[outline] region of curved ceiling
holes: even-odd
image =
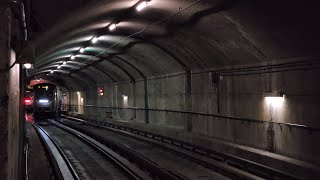
[[[140,12],[135,9],[143,1],[137,0],[103,0],[84,3],[83,1],[72,0],[78,5],[70,12],[58,22],[37,39],[37,48],[35,63],[36,69],[30,74],[37,78],[41,77],[50,79],[64,85],[71,90],[101,84],[129,81],[133,82],[147,77],[189,70],[201,69],[266,62],[266,61],[311,56],[318,56],[320,51],[319,41],[320,19],[316,4],[312,2],[273,1],[233,0],[149,0],[147,7]],[[116,29],[109,31],[109,26],[113,23],[117,24]],[[98,38],[96,43],[92,42],[93,38]]]

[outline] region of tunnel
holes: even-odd
[[[82,0],[54,1],[26,0],[6,1],[0,2],[0,80],[2,84],[0,90],[0,163],[0,179],[26,179],[30,166],[26,167],[25,161],[29,160],[26,146],[32,138],[27,127],[36,126],[49,132],[51,127],[38,125],[34,121],[29,126],[23,100],[31,88],[47,83],[55,85],[56,116],[53,124],[60,122],[66,126],[73,120],[92,127],[112,128],[156,141],[180,148],[193,158],[200,156],[210,160],[202,160],[206,164],[214,160],[212,171],[227,176],[232,179],[275,179],[279,175],[280,179],[320,179],[320,128],[319,115],[320,101],[319,67],[320,45],[320,14],[317,1],[235,0],[104,0],[88,1]],[[168,179],[156,168],[148,167],[151,175],[163,179]],[[186,174],[183,179],[202,179]],[[119,149],[112,149],[116,152],[127,154]],[[228,170],[223,169],[226,165]]]

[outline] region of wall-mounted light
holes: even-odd
[[[128,100],[128,95],[122,95],[122,96],[124,100]]]
[[[74,55],[73,55],[69,58],[72,60],[73,60],[77,57]]]
[[[280,107],[284,102],[284,93],[280,92],[278,93],[265,93],[265,99],[268,105],[272,105],[274,107]]]
[[[56,68],[59,69],[61,68],[61,65],[60,65]]]
[[[63,61],[63,65],[66,65],[67,63],[67,61]]]
[[[84,53],[85,49],[86,48],[81,47],[79,51],[80,53]]]
[[[51,74],[55,72],[53,71],[52,69],[50,72]]]
[[[128,95],[122,95],[123,101],[123,107],[127,108],[128,106]]]
[[[31,69],[32,68],[32,64],[31,63],[27,63],[22,66],[26,69]]]
[[[80,95],[80,92],[77,92],[77,95]]]
[[[117,24],[112,24],[109,26],[109,30],[112,31],[117,27]]]
[[[96,36],[92,38],[91,42],[94,44],[98,41],[98,36],[97,38]]]
[[[139,3],[136,8],[137,11],[141,11],[142,10],[148,5],[148,2],[146,1],[142,1],[144,2]]]

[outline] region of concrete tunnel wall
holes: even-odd
[[[11,35],[13,27],[12,26],[12,21],[14,21],[13,13],[10,8],[4,7],[0,4],[0,20],[1,24],[0,33],[0,67],[1,71],[0,76],[0,146],[0,179],[19,179],[21,174],[17,173],[20,170],[22,161],[21,160],[22,156],[21,137],[23,132],[22,127],[22,123],[20,120],[20,83],[20,65],[16,64],[16,65],[12,67],[10,71],[2,71],[10,65],[14,63],[16,59],[16,54],[12,48],[11,50]]]
[[[319,86],[316,79],[320,74],[320,70],[305,70],[299,71],[282,72],[269,74],[260,74],[236,76],[225,76],[219,81],[220,103],[220,115],[266,120],[266,123],[252,123],[231,121],[227,119],[221,119],[198,116],[192,116],[192,133],[198,134],[238,144],[250,146],[255,148],[268,150],[268,138],[267,133],[269,126],[268,122],[270,119],[270,108],[265,99],[265,93],[271,88],[272,91],[283,91],[285,94],[285,102],[279,107],[273,107],[272,114],[273,121],[287,123],[302,124],[314,127],[319,127],[319,122],[318,107],[320,107],[319,96],[316,95],[319,91]],[[150,77],[148,81],[148,90],[149,108],[153,109],[186,110],[186,98],[192,99],[192,111],[214,114],[218,114],[217,93],[217,86],[212,82],[212,72],[192,73],[192,92],[190,97],[186,94],[186,75],[185,73],[168,76]],[[316,163],[320,162],[319,154],[320,146],[316,143],[318,138],[320,138],[320,132],[315,132],[311,133],[305,130],[293,128],[283,125],[275,125],[274,152],[280,154]],[[135,84],[131,83],[109,84],[95,87],[91,87],[81,92],[84,101],[84,105],[92,105],[100,107],[122,107],[126,108],[123,103],[123,95],[128,95],[128,107],[144,108],[144,90],[143,81],[137,81]],[[144,111],[137,111],[135,118],[133,110],[112,109],[91,107],[84,107],[83,114],[90,118],[96,117],[101,120],[109,119],[106,112],[112,112],[113,119],[133,123],[145,123],[145,116]],[[159,112],[149,111],[149,126],[158,126],[180,130],[184,129],[186,122],[187,116],[175,113]],[[77,92],[69,92],[73,98],[71,105],[78,105],[77,96]],[[98,96],[98,87],[104,87],[104,96]],[[266,80],[271,81],[271,87],[267,87]],[[134,105],[133,98],[136,98],[136,107]]]

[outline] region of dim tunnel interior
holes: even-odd
[[[33,45],[33,69],[21,71],[27,75],[26,81],[55,84],[57,88],[57,100],[61,106],[61,113],[68,116],[86,119],[92,119],[150,132],[229,154],[277,168],[282,169],[284,164],[294,164],[293,169],[300,167],[320,169],[320,146],[318,142],[320,135],[319,109],[320,105],[320,86],[318,82],[320,62],[320,14],[316,1],[236,0],[148,0],[144,9],[138,12],[136,8],[143,0],[99,0],[93,1],[75,0],[48,2],[33,0],[31,3],[33,28],[38,29],[32,31],[30,41]]]
[[[77,95],[79,91],[84,101],[81,105],[86,109],[90,106],[110,108],[116,109],[100,111],[111,111],[114,118],[132,122],[142,122],[153,125],[171,128],[192,128],[191,132],[231,142],[250,146],[261,149],[268,149],[270,145],[267,141],[267,133],[259,133],[267,127],[256,124],[246,126],[239,124],[213,122],[211,128],[209,120],[198,121],[209,117],[196,117],[192,115],[191,120],[186,120],[184,115],[155,111],[159,110],[185,111],[261,120],[296,124],[311,127],[319,127],[317,108],[319,104],[319,86],[314,81],[314,76],[319,75],[318,66],[319,47],[317,43],[319,26],[319,15],[313,3],[263,1],[259,2],[245,1],[219,0],[198,1],[156,0],[148,2],[148,7],[139,13],[135,9],[139,1],[130,0],[116,1],[109,0],[90,3],[78,8],[65,16],[37,40],[36,53],[34,63],[35,69],[29,72],[31,78],[49,80],[64,88],[62,92],[68,99],[69,112],[91,117],[90,111],[72,112],[72,106],[78,107]],[[315,148],[311,142],[310,148],[300,149],[303,138],[300,130],[292,132],[285,126],[276,135],[273,150],[275,152],[305,160],[318,161],[315,157],[320,147]],[[269,108],[265,100],[266,93],[285,93],[285,104],[270,115]],[[285,138],[291,138],[297,143],[287,148]],[[105,118],[105,112],[96,112],[96,118]],[[130,108],[139,108],[138,113],[133,115]],[[98,88],[103,88],[104,96],[99,96]],[[108,30],[112,24],[117,24],[116,29]],[[186,121],[191,121],[192,127],[187,127]],[[223,129],[226,133],[219,134],[219,128]],[[128,102],[124,102],[123,97],[129,98]],[[303,15],[298,11],[303,7]],[[248,128],[252,130],[244,132]]]

